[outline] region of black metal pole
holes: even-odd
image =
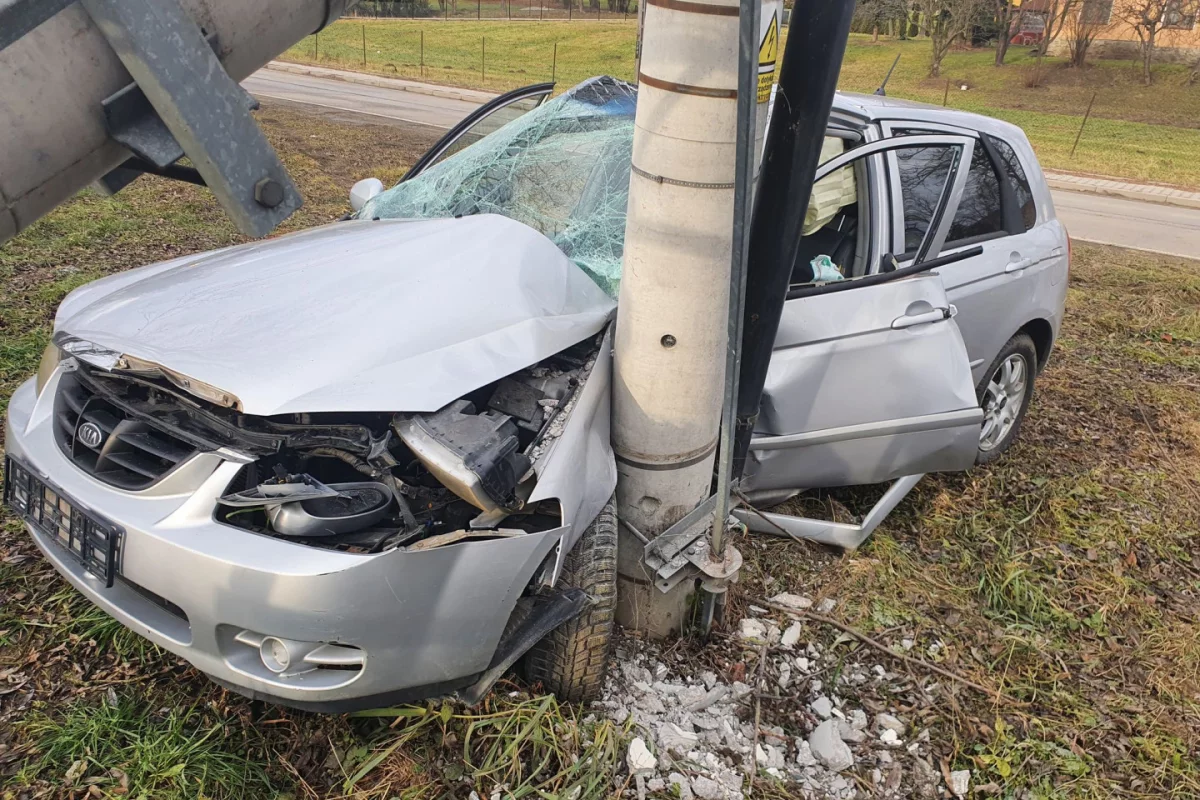
[[[733,477],[738,480],[743,472],[794,263],[798,254],[803,224],[855,8],[855,0],[796,0],[791,16],[774,105],[768,129],[750,236],[734,456]]]

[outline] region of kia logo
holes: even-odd
[[[81,443],[90,448],[94,449],[98,449],[104,441],[104,432],[99,426],[92,422],[84,422],[77,430],[76,436]]]

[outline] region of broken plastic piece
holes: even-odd
[[[338,490],[324,484],[307,474],[287,475],[280,479],[271,479],[253,488],[221,497],[218,501],[222,505],[241,508],[275,505],[306,500],[338,497]]]

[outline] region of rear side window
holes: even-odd
[[[927,231],[952,163],[952,151],[945,147],[921,147],[896,150],[902,194],[905,225],[905,252],[915,252]],[[961,201],[947,236],[947,246],[960,241],[1005,232],[1003,208],[999,180],[983,147],[976,145]],[[896,131],[897,135],[917,135],[924,131],[906,130]]]
[[[1014,193],[1026,232],[1036,225],[1036,204],[1022,164],[1014,149],[1006,142],[995,137],[989,137],[989,141],[993,146],[1000,161],[1000,166]]]

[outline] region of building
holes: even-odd
[[[1079,14],[1081,19],[1098,26],[1099,30],[1089,52],[1093,57],[1108,58],[1139,58],[1140,41],[1136,30],[1122,18],[1122,6],[1145,7],[1147,0],[1082,0],[1071,14]],[[1164,6],[1167,23],[1157,35],[1155,58],[1159,62],[1180,61],[1195,63],[1200,57],[1200,28],[1197,17],[1200,10],[1200,0],[1171,0]],[[1026,14],[1044,20],[1063,6],[1064,0],[1013,0],[1026,9]],[[1067,38],[1070,28],[1069,23],[1051,46],[1049,52],[1055,55],[1066,55],[1068,48]]]

